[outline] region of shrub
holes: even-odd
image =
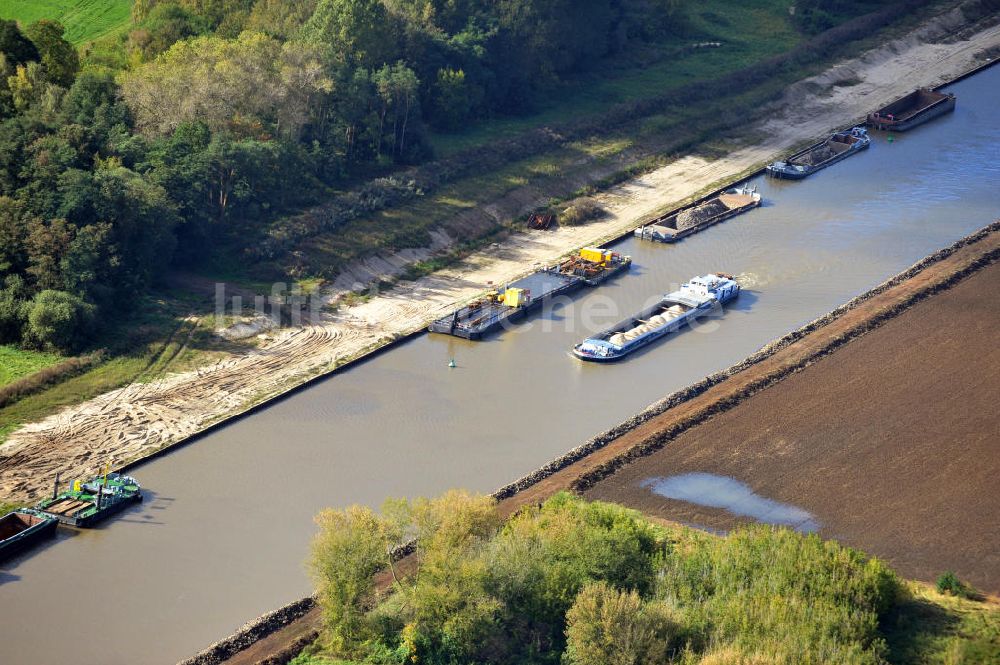
[[[86,341],[93,329],[96,317],[96,308],[75,295],[62,291],[46,290],[40,292],[31,303],[27,318],[26,337],[30,342],[40,347],[69,352],[76,350]]]
[[[975,593],[970,586],[962,582],[954,572],[949,570],[941,574],[936,581],[936,587],[938,591],[943,594],[947,594],[962,598],[971,599],[975,597]]]
[[[568,665],[656,665],[665,662],[672,636],[678,632],[669,608],[661,603],[644,603],[636,591],[619,591],[601,581],[586,585],[579,594],[567,614],[567,645],[564,660]]]
[[[559,223],[563,225],[572,226],[579,225],[591,220],[599,218],[605,214],[605,210],[597,203],[591,199],[586,198],[575,201],[561,212],[559,216]]]

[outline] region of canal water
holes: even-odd
[[[956,112],[888,142],[878,134],[870,149],[799,183],[756,180],[766,205],[671,246],[627,240],[615,248],[635,257],[633,272],[487,341],[474,343],[443,336],[421,336],[135,470],[149,493],[145,503],[98,529],[67,535],[0,568],[0,661],[7,663],[172,663],[229,633],[246,620],[310,592],[304,563],[317,510],[359,502],[378,506],[387,496],[433,495],[453,486],[488,492],[528,472],[667,394],[742,359],[769,341],[826,312],[927,255],[999,217],[1000,67],[952,86],[959,99]],[[614,366],[583,364],[569,357],[568,350],[588,333],[634,311],[692,275],[717,271],[739,275],[747,289],[722,317],[677,335]]]

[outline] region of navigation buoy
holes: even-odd
[[[448,365],[449,368],[454,368],[457,366],[455,361],[453,357],[449,362]]]
[[[890,143],[894,142],[894,138],[893,135],[890,134],[887,138],[887,142]]]

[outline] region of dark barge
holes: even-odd
[[[821,143],[796,153],[786,160],[772,163],[766,167],[766,175],[773,177],[787,179],[802,179],[869,147],[870,139],[864,127],[854,127],[849,131],[837,132]]]
[[[557,265],[541,270],[488,293],[454,312],[431,323],[428,330],[435,333],[448,334],[470,340],[479,340],[506,325],[515,323],[540,307],[545,299],[568,294],[584,286],[596,286],[616,275],[628,270],[632,262],[631,258],[609,250],[594,248],[585,248],[576,256],[570,258]]]
[[[702,202],[697,203],[659,217],[648,224],[637,228],[634,232],[635,236],[642,239],[665,243],[671,243],[761,205],[761,197],[754,186],[752,190],[747,184],[741,188],[729,190]]]
[[[953,111],[956,104],[956,95],[949,93],[944,93],[928,89],[918,89],[913,92],[869,114],[867,120],[868,125],[879,130],[905,131],[946,113]]]
[[[0,519],[0,560],[3,560],[34,545],[43,540],[54,536],[58,520],[31,509],[18,509],[7,514]]]

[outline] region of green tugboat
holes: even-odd
[[[130,476],[112,472],[94,478],[84,483],[75,480],[67,491],[58,494],[58,478],[57,476],[52,498],[41,501],[35,506],[35,510],[68,525],[78,527],[88,527],[105,518],[122,510],[132,504],[142,501],[142,493],[138,482]]]

